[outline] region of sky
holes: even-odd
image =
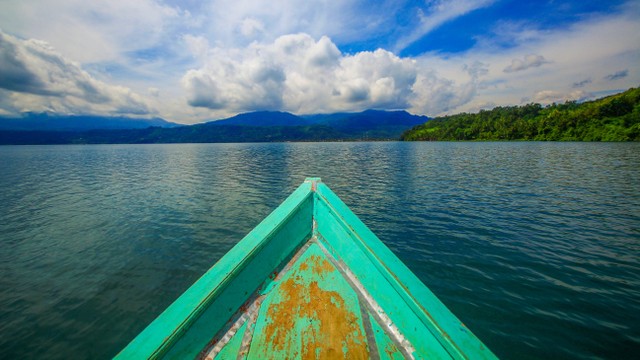
[[[27,112],[142,117],[160,117],[170,121],[188,124],[228,117],[243,112],[269,110],[305,114],[361,111],[366,109],[405,110],[415,114],[433,116],[490,109],[497,106],[589,100],[640,86],[640,2],[636,0],[425,0],[421,1],[309,0],[252,1],[248,0],[0,0],[0,116],[11,117]]]

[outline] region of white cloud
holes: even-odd
[[[474,48],[459,54],[424,54],[416,59],[423,69],[430,69],[432,73],[420,71],[421,76],[418,82],[424,84],[409,111],[434,115],[478,110],[490,104],[499,106],[520,104],[535,101],[545,104],[570,100],[584,100],[593,98],[597,94],[611,91],[613,83],[619,91],[640,85],[640,22],[636,21],[640,14],[640,5],[627,5],[620,12],[587,18],[569,27],[552,30],[540,31],[533,25],[517,24],[501,24],[495,31],[501,35],[495,38],[484,37]],[[486,70],[474,80],[460,70],[476,61],[486,64]]]
[[[509,73],[513,72],[522,71],[533,67],[537,67],[550,62],[540,55],[530,54],[525,56],[523,60],[519,59],[513,59],[510,65],[505,68],[503,72]]]
[[[253,18],[249,17],[244,19],[243,19],[240,25],[240,30],[241,34],[247,38],[254,38],[265,31],[265,28],[262,22]]]
[[[304,32],[316,38],[327,36],[340,42],[359,41],[381,33],[386,33],[393,29],[394,18],[387,15],[403,10],[404,1],[384,0],[372,2],[364,0],[344,0],[340,1],[310,0],[305,1],[293,0],[272,1],[267,4],[257,4],[255,0],[212,0],[202,10],[208,19],[201,29],[215,46],[224,48],[244,46],[255,40],[268,43],[284,35]]]
[[[531,100],[534,102],[547,104],[552,103],[563,103],[567,101],[582,101],[587,99],[593,96],[593,95],[581,90],[575,90],[568,93],[558,91],[548,90],[545,90],[536,92]]]
[[[592,82],[591,78],[586,78],[588,79],[581,80],[574,83],[573,83],[572,87],[575,88],[581,88],[587,85],[592,83]]]
[[[202,36],[197,36],[190,34],[183,35],[183,40],[187,48],[192,55],[196,58],[200,59],[205,58],[210,47],[208,40]]]
[[[231,109],[240,111],[259,110],[272,110],[279,109],[282,105],[282,92],[285,76],[280,64],[276,63],[266,54],[261,54],[266,50],[259,46],[254,46],[242,51],[234,51],[230,54],[220,49],[215,49],[210,52],[211,58],[206,66],[201,69],[188,71],[182,79],[183,86],[187,92],[189,104],[196,107],[203,107],[213,109]]]
[[[20,1],[4,1],[0,13],[0,21],[3,25],[3,29],[23,38],[33,38],[45,40],[63,54],[82,63],[112,61],[120,59],[122,54],[155,46],[164,39],[171,27],[181,20],[185,20],[190,15],[152,0],[94,0],[90,1],[78,0],[20,0]]]
[[[640,85],[640,2],[631,0],[620,8],[596,15],[583,16],[579,21],[561,27],[541,29],[534,23],[506,21],[497,24],[492,34],[474,38],[477,42],[474,48],[458,54],[428,53],[410,59],[396,54],[445,23],[495,2],[491,0],[440,0],[421,2],[389,0],[371,1],[282,0],[258,7],[253,0],[180,1],[176,0],[24,0],[3,2],[0,21],[6,34],[0,48],[0,112],[43,111],[116,113],[121,112],[140,113],[157,110],[161,117],[183,122],[195,122],[256,109],[286,110],[298,113],[353,111],[369,108],[395,108],[432,116],[537,100],[579,99],[594,94]],[[355,49],[379,47],[383,49],[359,52]],[[349,44],[340,50],[336,44]]]
[[[236,112],[264,109],[282,109],[302,113],[360,110],[368,108],[408,108],[417,72],[415,61],[408,59],[402,59],[387,51],[362,52],[352,55],[343,55],[329,38],[323,37],[316,41],[308,34],[283,35],[270,44],[254,43],[244,49],[223,49],[217,48],[210,50],[207,64],[202,68],[188,71],[182,79],[183,86],[187,92],[189,105],[213,109],[229,109]]]
[[[426,63],[423,58],[420,63],[421,69],[420,74],[413,88],[415,95],[412,104],[411,111],[422,114],[437,115],[448,113],[469,103],[476,95],[480,86],[481,78],[487,74],[487,65],[480,62],[475,62],[470,65],[466,64],[459,64],[457,68],[455,67],[441,73],[436,72],[435,68],[445,69],[444,64],[440,64],[434,59]]]
[[[395,45],[395,52],[398,53],[443,24],[468,13],[475,10],[488,6],[494,2],[494,0],[432,0],[427,2],[427,7],[426,12],[423,10],[419,10],[417,15],[419,19],[418,25],[411,28],[409,32],[398,40]]]
[[[147,91],[151,96],[156,97],[156,98],[160,96],[160,89],[159,89],[155,87],[149,87],[147,90]]]
[[[547,103],[569,100],[585,100],[602,91],[609,89],[612,77],[621,89],[640,84],[640,75],[635,64],[640,63],[640,25],[634,18],[636,10],[587,19],[570,27],[545,32],[523,26],[510,26],[510,33],[505,33],[494,42],[484,39],[475,47],[463,53],[455,54],[428,53],[415,58],[403,58],[383,49],[344,55],[327,36],[316,40],[307,34],[287,35],[276,38],[273,42],[254,42],[245,48],[228,49],[219,47],[209,50],[207,65],[189,72],[182,80],[189,102],[204,109],[218,109],[212,113],[248,111],[256,108],[256,99],[260,99],[259,105],[300,113],[343,111],[355,111],[368,108],[395,108],[432,116],[463,111],[473,111],[495,105],[510,105],[536,101]],[[279,74],[263,84],[254,82],[251,70],[266,68]],[[624,78],[620,69],[629,69]],[[577,92],[576,83],[582,87]]]
[[[616,72],[612,74],[606,75],[604,78],[609,81],[613,81],[625,78],[626,77],[630,74],[629,73],[628,69],[624,69],[626,70],[621,70]]]
[[[81,68],[78,64],[63,57],[48,44],[38,40],[21,40],[8,34],[0,33],[0,87],[9,100],[9,104],[3,104],[6,111],[14,112],[31,111],[47,111],[64,113],[123,114],[143,115],[151,111],[141,96],[136,94],[126,87],[109,85],[94,78]]]

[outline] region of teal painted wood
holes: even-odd
[[[379,269],[380,265],[377,260],[371,261],[368,251],[363,251],[351,237],[349,230],[330,212],[326,203],[321,200],[316,202],[315,211],[317,222],[317,230],[330,252],[348,268],[363,285],[387,315],[392,323],[397,327],[413,346],[412,354],[418,358],[425,357],[440,359],[447,359],[452,357],[447,349],[443,347],[438,338],[434,336],[427,326],[417,318],[415,312],[409,308],[401,293],[389,280]]]
[[[241,348],[242,343],[242,339],[247,327],[247,323],[244,323],[238,330],[238,331],[235,335],[229,342],[215,358],[217,360],[221,360],[232,359],[237,358],[237,355]]]
[[[343,261],[352,270],[374,298],[379,299],[380,304],[417,349],[415,356],[420,357],[426,354],[440,358],[450,357],[460,359],[470,358],[477,359],[492,359],[496,356],[461,322],[457,318],[377,237],[324,183],[317,183],[314,201],[314,217],[318,225],[317,230],[333,248],[334,256]],[[447,354],[441,353],[428,337],[421,331],[410,331],[425,327],[436,341],[440,344]],[[394,301],[402,299],[401,306]],[[353,241],[345,241],[344,237],[349,237]],[[381,277],[387,282],[380,282]]]
[[[281,285],[267,294],[260,308],[260,315],[256,324],[253,343],[247,356],[248,360],[310,358],[328,358],[361,359],[366,353],[366,342],[364,326],[357,294],[336,268],[330,264],[317,243],[311,242],[310,246],[300,256],[292,270],[286,273],[280,281]],[[334,343],[330,345],[331,336],[326,336],[328,332],[340,332],[345,335],[345,342],[341,337]],[[331,356],[328,348],[341,352]],[[332,323],[336,316],[340,322]]]
[[[396,345],[389,337],[381,326],[375,321],[371,321],[372,329],[378,350],[379,355],[381,360],[400,360],[405,359],[403,355]],[[370,314],[370,319],[374,315]]]
[[[355,349],[382,358],[412,357],[417,358],[491,359],[495,357],[435,296],[357,217],[319,178],[308,178],[303,184],[144,330],[118,355],[118,359],[143,358],[191,358],[207,353],[216,358],[231,356],[242,349],[238,358],[273,358],[285,354],[300,354],[309,341],[308,333],[318,334],[318,321],[327,316],[318,313],[328,308],[318,302],[318,308],[309,310],[311,305],[308,287],[331,294],[330,307],[338,301],[343,301],[343,310],[352,316],[357,341],[351,341]],[[287,348],[273,348],[273,326],[283,314],[288,317],[284,323],[289,323],[294,315],[296,331],[287,333]],[[292,304],[297,314],[274,312],[282,301],[291,302],[291,292],[286,286],[295,288],[301,303]],[[250,325],[238,323],[249,304],[256,304],[257,323]],[[309,271],[310,258],[321,258],[327,265],[324,272]],[[249,343],[239,346],[242,334],[231,333],[232,323],[247,329]],[[227,344],[218,341],[226,334],[233,339]],[[225,346],[219,354],[213,351],[217,346]],[[349,354],[349,349],[343,348],[343,355]],[[316,348],[316,354],[322,354],[322,349]],[[366,332],[366,344],[361,342]]]
[[[267,281],[270,275],[283,259],[287,257],[296,245],[291,239],[297,239],[301,242],[310,236],[312,225],[312,199],[311,182],[306,182],[301,185],[276,209],[257,226],[184,293],[117,355],[116,359],[153,359],[162,357],[176,344],[178,349],[172,353],[170,357],[195,356],[226,323],[231,315],[243,304],[262,282]],[[195,323],[203,324],[207,320],[212,320],[205,334],[187,330]],[[275,259],[265,259],[267,256],[255,257],[269,244],[275,239],[277,249],[269,248],[268,254],[274,255]],[[187,350],[182,340],[187,332],[186,342],[195,346]],[[251,271],[241,272],[247,265],[251,265]],[[233,285],[232,291],[227,292],[228,285]],[[217,309],[223,309],[222,314],[218,313]],[[210,306],[215,301],[217,306]],[[209,316],[200,317],[204,313]],[[295,217],[295,221],[289,220]]]

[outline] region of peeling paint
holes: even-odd
[[[418,358],[495,359],[494,355],[430,292],[319,178],[308,178],[297,190],[207,272],[118,355],[119,359],[142,358],[192,358],[196,357],[252,359],[407,359]]]
[[[300,358],[305,359],[367,359],[369,354],[364,335],[358,321],[357,313],[348,308],[340,292],[323,289],[314,278],[324,276],[328,273],[336,271],[334,267],[325,259],[317,255],[312,255],[305,260],[291,276],[277,288],[281,301],[270,304],[265,316],[269,319],[264,331],[269,353],[282,352],[291,354],[301,345]],[[300,329],[300,334],[292,334],[296,329]],[[311,273],[310,277],[304,275]]]

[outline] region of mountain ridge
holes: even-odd
[[[23,131],[83,131],[96,130],[119,129],[137,129],[151,127],[164,127],[168,128],[182,126],[181,124],[170,122],[161,118],[134,118],[122,116],[77,115],[51,115],[47,113],[24,113],[22,117],[10,117],[0,118],[0,130]]]
[[[210,126],[232,125],[251,126],[301,126],[310,125],[309,123],[299,116],[287,112],[275,111],[256,111],[254,112],[242,113],[228,118],[210,121],[204,123],[205,125]]]
[[[55,131],[46,129],[33,129],[26,131],[19,129],[3,129],[0,125],[0,144],[72,144],[123,143],[166,143],[249,142],[313,141],[397,140],[404,131],[429,119],[424,116],[412,115],[405,111],[392,111],[369,110],[357,113],[341,113],[300,116],[285,112],[267,111],[240,114],[229,118],[191,125],[169,127],[147,126],[131,129],[114,128],[108,129],[59,129]]]

